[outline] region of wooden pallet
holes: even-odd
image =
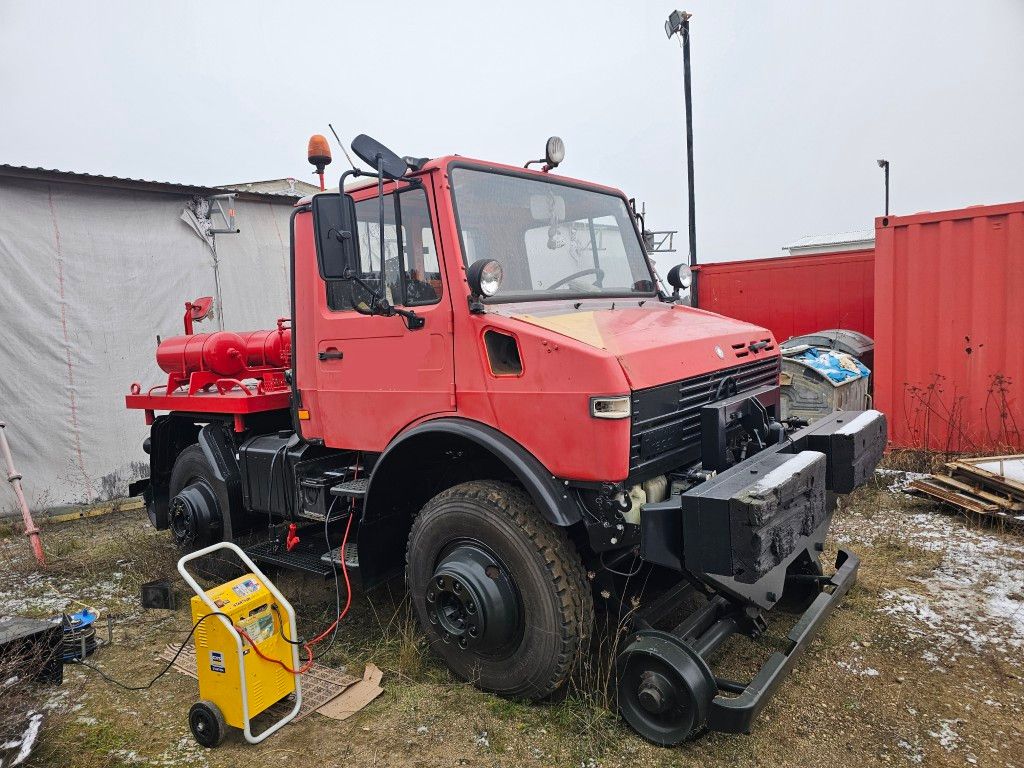
[[[945,464],[942,471],[925,478],[912,481],[908,486],[908,493],[924,495],[973,514],[991,516],[1014,525],[1024,526],[1024,455],[1010,455],[956,460]]]

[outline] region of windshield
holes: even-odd
[[[452,170],[453,193],[466,265],[483,258],[498,260],[505,275],[494,301],[526,300],[557,297],[561,298],[651,296],[654,292],[654,281],[624,199],[612,194],[519,176],[458,167]]]

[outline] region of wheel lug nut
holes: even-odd
[[[474,603],[473,602],[469,602],[466,606],[468,613],[472,614],[476,612],[476,607]]]
[[[468,644],[467,639],[463,638],[459,640],[459,644],[460,648],[465,649],[467,648]]]
[[[478,636],[478,629],[476,625],[471,625],[469,629],[469,632],[470,636],[474,637],[474,638]]]
[[[453,585],[453,590],[457,593],[461,593],[462,589],[462,586],[460,582],[456,581],[455,581]]]
[[[429,602],[434,602],[435,598],[435,594],[434,590],[430,589],[426,594],[426,600]]]
[[[443,590],[444,588],[444,577],[437,577],[436,581],[438,588]]]

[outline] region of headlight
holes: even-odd
[[[629,418],[631,411],[631,401],[630,396],[618,396],[606,397],[602,396],[590,398],[590,412],[592,417],[606,419],[620,419]]]
[[[470,265],[467,271],[467,278],[472,294],[476,296],[491,297],[498,291],[503,277],[503,270],[500,263],[494,260],[481,259]]]
[[[667,276],[667,280],[672,287],[678,290],[684,290],[689,288],[692,283],[692,272],[689,266],[684,264],[680,264],[673,267],[669,272]]]

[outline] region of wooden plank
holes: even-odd
[[[975,466],[959,461],[946,463],[945,467],[950,475],[983,484],[989,488],[1024,502],[1024,485],[1019,484]]]
[[[976,497],[949,489],[926,479],[912,480],[908,487],[947,503],[975,513],[982,514],[999,510],[997,506]]]
[[[972,485],[942,474],[934,474],[929,479],[949,486],[955,489],[988,501],[1007,511],[1024,511],[1024,502],[1016,502],[1006,497],[985,491],[976,485]]]
[[[60,523],[101,516],[115,512],[132,511],[144,508],[145,504],[141,498],[110,502],[73,512],[41,517],[39,521],[48,524]]]

